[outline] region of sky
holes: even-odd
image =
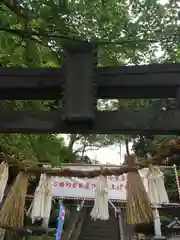
[[[121,145],[121,151],[120,148],[116,146],[112,146],[100,149],[101,150],[94,151],[96,150],[87,152],[87,154],[90,158],[95,159],[103,163],[104,164],[108,163],[113,164],[114,164],[118,165],[122,163],[124,158],[125,152],[125,146],[123,145]]]

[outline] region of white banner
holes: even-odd
[[[95,193],[95,189],[98,179],[99,178],[88,179],[82,178],[84,179],[73,178],[53,177],[52,180],[52,194],[54,197],[65,198],[87,199],[94,199]],[[126,194],[127,176],[125,173],[124,175],[118,176],[109,176],[108,179],[108,185],[109,199],[116,200],[126,200]]]
[[[77,179],[79,178],[52,177],[52,194],[54,197],[65,198],[87,199],[94,199],[95,193],[95,189],[98,179],[98,178],[89,179],[85,178]],[[108,176],[108,187],[109,199],[114,200],[118,200],[125,201],[126,199],[127,176],[127,174],[122,174],[124,175],[116,176]],[[75,165],[77,166],[68,165],[68,168],[72,170],[78,170],[85,171],[90,170],[88,171],[97,170],[101,168],[101,166],[99,165],[85,165],[81,166]],[[149,168],[145,168],[138,171],[141,177],[145,187],[146,191],[148,190],[148,183],[146,177]],[[108,166],[109,169],[117,168],[119,166]]]

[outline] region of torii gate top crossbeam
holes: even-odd
[[[176,97],[177,88],[180,87],[180,82],[179,78],[180,74],[180,63],[174,64],[158,64],[137,66],[115,67],[99,67],[94,70],[97,82],[97,97],[100,99],[111,99],[134,98],[159,98]],[[33,69],[19,68],[0,68],[0,99],[13,99],[30,100],[56,99],[62,97],[63,85],[65,84],[64,69],[52,68]]]
[[[66,46],[64,53],[64,61],[61,69],[0,69],[0,99],[49,100],[47,99],[59,100],[63,97],[64,108],[53,112],[41,112],[37,113],[27,112],[23,112],[1,113],[0,124],[0,132],[45,132],[78,133],[113,133],[134,134],[138,133],[167,134],[176,134],[180,132],[180,111],[177,109],[169,111],[158,111],[153,109],[137,111],[133,109],[128,109],[117,112],[113,112],[107,111],[101,112],[96,109],[96,99],[148,98],[175,98],[180,99],[180,82],[179,78],[180,72],[180,64],[157,64],[144,66],[112,67],[97,67],[97,52],[89,42],[83,46],[78,45]]]

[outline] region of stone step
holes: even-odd
[[[94,236],[98,235],[99,236],[116,236],[119,234],[115,231],[110,230],[112,231],[103,231],[102,229],[97,232],[98,231],[95,232],[94,230],[93,232],[88,230],[89,231],[83,231],[85,232],[81,234],[83,235]]]
[[[87,216],[82,227],[82,230],[80,236],[78,240],[120,240],[119,233],[119,229],[118,220],[119,219],[115,218],[114,211],[110,211],[110,219],[106,220],[107,221],[102,220],[98,220],[96,221],[92,220],[89,214],[87,214]]]

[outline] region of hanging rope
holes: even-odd
[[[180,184],[178,175],[177,166],[174,164],[173,166],[176,180],[177,187],[178,191],[179,198],[180,200]]]

